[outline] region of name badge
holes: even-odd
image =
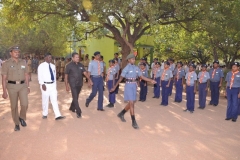
[[[216,74],[218,73],[217,71]]]
[[[236,77],[240,77],[240,75],[236,75]]]
[[[132,72],[131,70],[130,73]]]
[[[81,67],[79,67],[79,69],[84,69]]]
[[[25,65],[24,67],[22,64],[21,69],[25,69]],[[12,67],[12,66],[11,65],[11,67]]]

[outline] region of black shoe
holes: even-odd
[[[141,102],[145,102],[147,100],[141,100]]]
[[[96,109],[99,111],[106,111],[103,109]]]
[[[233,118],[227,118],[224,120],[231,120]]]
[[[151,98],[157,98],[155,96]]]
[[[42,116],[42,119],[47,119],[47,116]]]
[[[113,108],[111,107],[114,107],[114,104],[110,103],[105,107]]]
[[[76,111],[69,108],[70,111],[74,112]]]
[[[122,122],[126,122],[126,120],[124,118],[124,114],[122,114],[121,112],[117,115],[121,120]]]
[[[64,116],[60,116],[56,118],[55,119],[55,120],[59,120],[67,118]]]
[[[15,125],[14,131],[20,131],[20,126],[19,125]]]
[[[140,98],[138,101],[142,101]]]
[[[20,117],[19,120],[22,126],[25,127],[27,126],[26,122],[22,119]]]
[[[236,119],[232,119],[232,122],[236,122],[237,120]]]
[[[89,105],[89,103],[86,102],[85,105],[87,108]]]
[[[132,127],[135,129],[139,129],[138,124],[137,126],[136,120],[133,120],[132,123]]]
[[[212,105],[216,107],[217,105],[218,104],[214,104]]]
[[[82,118],[81,113],[76,113],[77,117],[77,118],[81,118],[81,116]]]
[[[204,107],[200,107],[199,105],[198,109],[204,109]]]

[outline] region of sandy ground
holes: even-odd
[[[117,102],[114,109],[105,108],[106,112],[101,112],[97,111],[96,106],[97,98],[94,99],[88,108],[84,107],[85,100],[91,91],[85,84],[79,98],[79,102],[83,112],[83,119],[77,119],[75,114],[68,110],[71,100],[71,94],[65,91],[64,83],[58,81],[58,100],[61,113],[66,116],[66,119],[59,121],[55,121],[51,105],[50,104],[48,119],[42,119],[41,108],[41,94],[37,80],[36,74],[32,76],[31,89],[29,96],[29,107],[27,115],[27,122],[28,126],[25,128],[21,127],[20,132],[15,132],[10,110],[9,99],[5,100],[0,97],[0,160],[57,160],[61,159],[66,160],[132,160],[170,160],[189,160],[193,159],[210,160],[240,159],[240,122],[225,121],[226,103],[226,99],[222,98],[219,106],[215,107],[211,106],[207,106],[205,110],[196,109],[193,114],[182,112],[185,108],[186,100],[179,104],[173,102],[174,94],[170,97],[170,102],[169,106],[165,107],[160,106],[160,99],[152,99],[152,89],[150,86],[148,97],[146,102],[136,102],[136,118],[140,129],[136,130],[132,128],[129,112],[125,116],[127,122],[123,123],[116,115],[124,108],[123,95],[123,85],[119,94],[117,96]],[[107,96],[107,91],[104,92],[104,106],[108,103]],[[198,99],[196,99],[195,107],[198,107]],[[0,88],[0,93],[2,96],[2,88]]]

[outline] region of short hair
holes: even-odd
[[[51,56],[52,56],[51,53],[47,52],[49,53],[45,53],[44,57]]]
[[[116,52],[115,54],[114,52],[114,55],[118,55],[120,54]]]
[[[103,59],[104,58],[101,54],[100,58]]]
[[[118,62],[118,58],[114,58],[114,60]]]
[[[78,53],[74,52],[73,54],[72,52],[72,57],[75,57],[73,56],[78,55]]]

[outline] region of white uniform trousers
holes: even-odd
[[[59,117],[60,115],[61,117],[61,114],[59,110],[57,99],[57,96],[56,83],[52,83],[54,84],[45,84],[46,86],[46,91],[42,90],[42,86],[40,86],[40,87],[42,94],[42,105],[43,113],[42,111],[43,116],[47,116],[48,114],[49,101],[49,97],[50,97],[51,105],[52,103],[53,110],[55,114],[55,118]]]

